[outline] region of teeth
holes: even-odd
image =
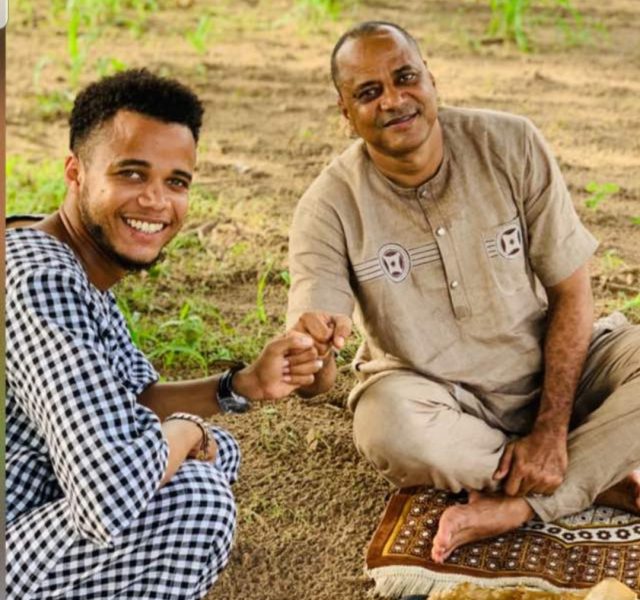
[[[126,223],[131,227],[139,231],[146,233],[156,233],[162,230],[165,226],[161,223],[152,223],[139,220],[131,219],[125,219]]]

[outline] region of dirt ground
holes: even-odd
[[[327,68],[332,45],[349,24],[366,19],[392,20],[405,26],[419,39],[435,77],[443,104],[504,110],[527,115],[541,128],[557,155],[581,217],[602,243],[591,266],[599,314],[625,305],[640,289],[640,224],[632,221],[640,216],[640,48],[637,26],[640,10],[636,0],[581,0],[574,3],[584,16],[583,44],[566,39],[549,9],[538,9],[530,26],[536,50],[525,55],[510,45],[482,42],[490,17],[487,2],[471,0],[367,0],[348,6],[337,21],[307,18],[291,1],[181,2],[167,0],[152,14],[138,38],[123,26],[106,27],[90,43],[81,82],[94,80],[99,57],[117,58],[130,66],[144,66],[180,78],[194,86],[207,104],[197,178],[201,190],[182,239],[193,240],[172,252],[160,282],[137,278],[122,287],[127,292],[143,283],[153,291],[141,307],[152,317],[175,314],[187,297],[203,308],[205,322],[215,328],[217,321],[205,309],[211,304],[228,323],[240,323],[238,331],[262,339],[280,329],[286,300],[286,284],[275,275],[286,268],[287,227],[297,199],[328,161],[350,143],[337,110]],[[318,600],[365,599],[370,586],[362,571],[365,546],[377,523],[390,489],[356,453],[351,440],[351,417],[342,405],[351,378],[344,368],[337,391],[309,403],[293,398],[260,407],[247,415],[216,419],[237,436],[245,459],[235,491],[239,509],[237,540],[231,561],[207,599],[287,600],[298,597]],[[49,1],[17,2],[8,32],[7,79],[7,151],[34,160],[63,159],[66,149],[66,121],[61,111],[46,112],[37,96],[67,87],[66,37],[64,23],[49,16]],[[207,10],[215,25],[204,53],[197,53],[184,36]],[[585,207],[588,183],[616,183],[621,190],[591,209]],[[268,319],[259,321],[246,318],[256,310],[256,280],[269,266],[272,273],[264,296]],[[177,366],[163,373],[168,377],[198,375],[196,368]],[[638,322],[639,311],[627,313]]]

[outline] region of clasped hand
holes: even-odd
[[[494,480],[502,480],[504,493],[509,496],[524,496],[532,493],[551,494],[562,484],[568,464],[567,444],[566,433],[553,432],[546,430],[534,430],[530,434],[507,444],[498,467],[493,476]]]

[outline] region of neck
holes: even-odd
[[[83,266],[91,283],[102,292],[109,289],[125,276],[126,270],[114,263],[113,259],[96,243],[79,219],[74,219],[68,214],[64,204],[59,210],[34,226],[35,229],[41,230],[56,238],[70,247]]]
[[[420,147],[408,154],[400,156],[393,156],[381,153],[367,145],[367,149],[370,157],[380,172],[393,182],[404,187],[418,187],[434,176],[442,162],[444,152],[443,133],[439,122],[437,118],[427,139]]]

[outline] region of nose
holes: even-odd
[[[156,209],[158,210],[163,208],[167,201],[167,197],[165,195],[165,191],[162,182],[154,181],[149,181],[138,198],[138,201],[141,207]]]
[[[393,85],[389,85],[391,86],[386,86],[381,97],[380,106],[381,109],[386,111],[396,109],[403,101],[403,92],[397,88]]]

